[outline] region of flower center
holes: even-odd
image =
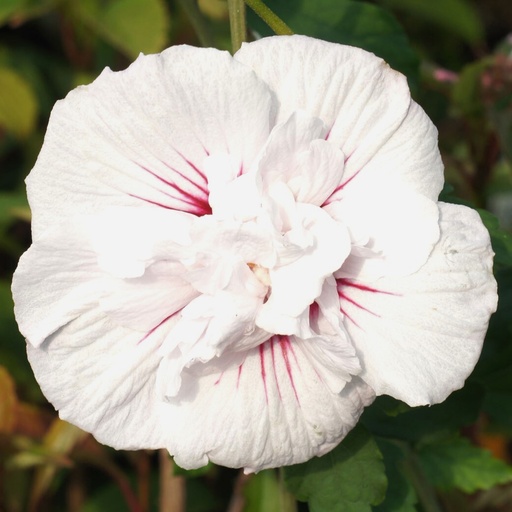
[[[271,283],[269,271],[268,269],[257,264],[249,262],[247,264],[257,279],[264,285],[270,287]]]

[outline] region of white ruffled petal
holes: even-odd
[[[284,122],[294,111],[301,110],[322,120],[328,129],[327,139],[341,149],[346,156],[345,171],[349,176],[365,165],[401,124],[407,113],[410,102],[410,95],[405,76],[391,69],[383,60],[368,52],[354,47],[333,44],[303,36],[268,37],[243,46],[235,55],[235,59],[253,68],[275,93],[279,101],[277,122]]]
[[[141,277],[128,279],[120,279],[109,276],[104,277],[102,281],[102,287],[98,300],[99,307],[115,322],[122,326],[138,331],[145,332],[152,329],[183,308],[199,295],[198,291],[193,288],[183,277],[183,266],[168,261],[152,264]]]
[[[362,200],[367,190],[391,190],[397,187],[405,187],[436,202],[443,187],[444,179],[444,169],[437,143],[437,129],[419,105],[411,101],[406,117],[389,139],[380,147],[378,151],[364,166],[357,168],[353,167],[345,170],[341,183],[336,192],[327,202],[346,199],[355,194]],[[372,206],[370,199],[365,202],[368,207]]]
[[[140,56],[128,69],[117,73],[107,69],[90,85],[77,88],[56,104],[53,110],[41,154],[27,181],[28,193],[33,215],[35,240],[56,217],[64,218],[72,214],[94,214],[109,206],[142,206],[155,205],[165,209],[176,209],[200,215],[210,212],[206,179],[202,168],[204,159],[214,152],[230,153],[241,172],[248,170],[269,134],[272,121],[272,98],[267,86],[247,67],[232,59],[228,52],[181,46],[170,48],[157,55]]]
[[[28,356],[35,375],[44,394],[59,412],[61,418],[91,433],[101,442],[117,449],[155,449],[166,445],[168,433],[156,400],[155,377],[159,361],[156,352],[161,339],[172,322],[163,325],[158,329],[144,336],[139,332],[119,327],[98,309],[90,309],[55,332],[38,349],[28,344]]]
[[[263,184],[263,189],[268,190],[269,186],[277,181],[281,181],[287,184],[294,196],[296,201],[313,204],[320,206],[336,189],[340,183],[343,174],[344,162],[344,155],[336,146],[324,140],[326,129],[322,121],[299,111],[292,114],[286,122],[278,125],[273,129],[259,161],[258,168]]]
[[[437,203],[404,187],[397,187],[393,189],[371,188],[352,194],[323,208],[335,218],[343,220],[351,231],[353,246],[351,255],[336,275],[338,277],[358,275],[367,279],[375,279],[382,276],[407,275],[419,269],[426,261],[439,238],[439,213]],[[357,245],[358,240],[363,242],[362,246]]]
[[[345,323],[363,366],[361,377],[379,394],[388,394],[413,405],[433,404],[442,401],[453,391],[461,387],[478,359],[490,316],[496,310],[496,283],[492,276],[492,251],[488,234],[476,212],[466,207],[440,203],[441,238],[424,266],[415,273],[406,277],[384,277],[375,281],[359,280],[356,273],[351,278],[338,281],[342,311],[346,317]]]
[[[59,232],[59,237],[51,236],[34,244],[30,248],[21,258],[13,278],[12,287],[16,317],[20,331],[32,346],[40,346],[44,340],[62,326],[86,312],[96,303],[103,288],[103,274],[98,267],[96,253],[86,246],[71,225],[61,225]]]
[[[196,468],[204,465],[209,461],[229,467],[243,467],[249,472],[285,465],[295,464],[323,454],[334,448],[355,424],[365,406],[373,400],[373,392],[355,376],[338,395],[329,389],[329,382],[323,381],[323,369],[304,346],[308,341],[276,337],[236,358],[227,356],[207,365],[195,365],[185,374],[180,393],[161,405],[162,412],[168,418],[169,440],[168,448],[179,466],[186,468]]]

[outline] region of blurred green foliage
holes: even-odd
[[[412,409],[393,399],[381,396],[364,414],[361,425],[330,455],[278,472],[266,471],[252,477],[211,465],[192,473],[175,468],[174,475],[165,483],[186,492],[186,512],[229,511],[287,511],[414,512],[512,512],[511,436],[512,432],[512,126],[512,13],[509,0],[270,0],[266,2],[295,32],[363,47],[385,58],[391,65],[406,74],[416,98],[438,126],[448,186],[443,193],[443,200],[478,206],[496,251],[495,270],[500,292],[500,306],[492,320],[480,362],[465,388],[455,393],[443,404]],[[220,0],[0,0],[0,511],[68,511],[72,512],[180,510],[175,502],[163,502],[159,474],[163,459],[150,452],[116,452],[98,444],[92,437],[58,419],[41,394],[27,362],[24,342],[15,325],[9,280],[19,257],[30,243],[29,212],[22,182],[37,158],[52,105],[76,85],[91,82],[105,66],[121,70],[140,53],[157,52],[171,44],[208,44],[224,49],[230,48],[227,4]],[[253,12],[248,12],[249,38],[272,33]],[[308,504],[295,502],[289,491]]]

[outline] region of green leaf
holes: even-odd
[[[373,404],[366,409],[362,417],[361,421],[373,434],[387,438],[413,441],[417,441],[425,437],[439,432],[454,431],[465,425],[473,423],[478,416],[484,395],[484,389],[477,383],[466,383],[464,388],[453,393],[442,403],[436,405],[411,408],[404,404],[390,397],[384,396],[378,397]]]
[[[475,43],[483,40],[484,31],[482,22],[474,5],[464,0],[384,0],[382,3],[386,6],[405,12],[414,16],[420,20],[423,24],[430,23],[449,32],[457,35],[465,41],[469,43]]]
[[[376,5],[348,0],[303,0],[299,2],[276,0],[270,0],[265,3],[296,33],[307,35],[334,42],[356,46],[374,53],[384,59],[395,69],[405,74],[409,79],[411,85],[416,83],[418,79],[418,60],[410,45],[403,29],[390,13]],[[259,33],[266,36],[274,34],[266,24],[253,13],[248,11],[248,24]]]
[[[434,486],[442,490],[446,490],[455,488],[467,493],[488,489],[496,485],[512,481],[512,468],[500,460],[493,458],[491,453],[483,449],[473,445],[466,438],[455,438],[421,446],[418,452],[419,459],[425,473]]]
[[[292,493],[301,501],[308,501],[311,512],[371,512],[371,505],[377,505],[384,499],[387,483],[381,452],[372,436],[362,427],[358,426],[347,436],[341,444],[332,451],[320,458],[315,458],[301,465],[291,466],[284,469],[285,480]]]
[[[494,262],[496,266],[512,266],[512,235],[501,229],[497,218],[489,212],[485,210],[477,210],[485,226],[490,233],[492,246],[495,253]]]
[[[507,427],[508,429],[512,429],[512,394],[509,392],[505,393],[495,392],[488,392],[486,395],[483,407],[483,411],[488,417],[492,423],[499,424],[500,427]]]
[[[402,461],[405,457],[403,450],[396,444],[383,439],[376,438],[378,445],[384,457],[385,469],[388,481],[388,486],[385,500],[379,505],[373,508],[373,512],[416,512],[415,504],[418,502],[415,490],[410,482],[404,475],[401,468]]]
[[[15,320],[13,310],[13,303],[10,289],[10,285],[7,281],[1,280],[0,285],[0,362],[8,368],[11,375],[13,376],[18,387],[29,387],[32,396],[37,397],[41,395],[40,388],[35,382],[26,354],[26,344],[22,336],[19,332]],[[26,389],[24,395],[27,396]]]
[[[9,68],[3,67],[0,71],[0,126],[17,137],[23,138],[28,136],[34,130],[38,113],[38,107],[36,97],[31,87],[20,74]]]
[[[132,59],[136,58],[140,52],[147,53],[154,53],[163,49],[167,42],[167,33],[170,21],[169,12],[163,0],[82,0],[76,7],[78,15],[82,21],[105,40]]]
[[[24,3],[24,0],[3,0],[0,4],[0,25],[6,22],[12,14],[16,12]]]
[[[246,505],[243,512],[293,512],[295,509],[295,501],[288,491],[279,483],[276,471],[272,470],[267,470],[251,476],[244,489],[244,493],[246,500]]]
[[[486,58],[472,63],[464,67],[459,75],[459,79],[455,84],[452,90],[452,102],[460,111],[464,115],[474,119],[481,119],[485,114],[485,108],[482,101],[481,82],[482,73],[487,69],[491,62],[490,58]]]
[[[53,9],[59,0],[0,0],[0,26],[5,23],[9,22],[16,26],[20,25],[32,18],[40,16]]]
[[[0,401],[0,434],[9,433],[13,430],[16,418],[17,398],[15,388],[15,383],[12,377],[6,368],[0,365],[0,395],[2,398]]]
[[[109,483],[102,487],[88,498],[84,505],[80,508],[80,512],[88,512],[117,511],[126,510],[126,503],[118,487],[112,483]]]
[[[202,467],[196,469],[188,470],[182,468],[174,462],[173,467],[173,474],[176,476],[182,476],[186,478],[197,478],[206,475],[210,473],[214,473],[216,468],[213,463],[209,462],[208,464]]]

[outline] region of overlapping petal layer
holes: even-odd
[[[338,282],[342,310],[346,316],[345,324],[363,364],[362,378],[379,394],[389,394],[412,405],[423,405],[441,402],[453,391],[460,388],[478,360],[490,313],[496,311],[496,282],[490,278],[492,270],[492,254],[489,237],[476,212],[466,207],[439,203],[441,236],[427,262],[419,271],[404,277],[385,277],[372,281],[344,275]]]
[[[177,463],[186,468],[200,467],[210,461],[224,464],[228,459],[234,467],[245,467],[247,471],[257,471],[265,468],[298,463],[327,452],[337,445],[357,421],[363,407],[374,400],[373,390],[356,377],[338,394],[330,390],[321,360],[326,354],[326,346],[315,346],[315,340],[302,340],[275,336],[261,345],[235,357],[226,355],[210,365],[195,366],[185,373],[181,392],[177,397],[161,404],[161,408],[170,430],[168,450],[175,455]],[[321,355],[315,359],[315,350],[321,351]]]
[[[331,450],[347,433],[376,394],[388,393],[413,405],[438,402],[461,386],[476,362],[496,295],[489,238],[477,215],[467,208],[436,203],[443,182],[436,130],[423,111],[410,98],[405,78],[375,56],[358,49],[297,36],[272,38],[245,45],[234,57],[219,51],[176,46],[158,55],[142,56],[124,72],[105,71],[92,85],[75,90],[55,106],[41,154],[27,182],[33,217],[34,244],[22,258],[13,283],[17,320],[28,342],[29,359],[44,392],[64,418],[93,433],[99,440],[118,448],[168,448],[182,467],[193,468],[210,461],[251,471],[303,461]]]

